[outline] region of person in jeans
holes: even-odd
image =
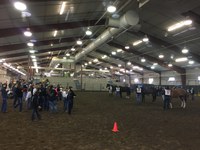
[[[171,91],[168,86],[167,86],[165,90],[163,91],[165,92],[164,95],[164,110],[165,110],[169,109],[171,96]]]
[[[33,122],[35,119],[35,117],[36,115],[39,120],[41,119],[41,115],[39,114],[38,109],[40,109],[41,108],[39,104],[40,102],[39,103],[40,96],[39,98],[40,93],[39,95],[39,90],[38,88],[36,92],[35,90],[35,92],[32,99],[32,118],[31,118]]]
[[[7,86],[5,83],[2,87],[1,91],[2,97],[2,103],[1,112],[5,113],[6,111],[7,113],[7,91],[6,90]]]
[[[66,89],[63,89],[62,94],[64,105],[64,112],[67,112],[68,105],[69,103],[67,98],[68,94],[68,88],[66,86]]]
[[[22,88],[20,83],[19,82],[16,89],[16,93],[17,101],[18,103],[13,107],[15,108],[19,106],[19,112],[22,112],[22,104],[23,106],[22,99],[23,95]]]
[[[67,99],[68,105],[67,103],[68,108],[67,108],[69,116],[71,113],[72,108],[73,110],[73,100],[76,95],[72,89],[71,85],[70,87],[69,85],[68,96],[67,94]]]
[[[142,88],[139,86],[137,86],[136,91],[136,100],[137,104],[140,104],[141,103],[142,93]]]
[[[56,96],[56,92],[54,88],[53,89],[53,85],[50,85],[48,95],[49,93],[49,108],[51,112],[57,112]]]

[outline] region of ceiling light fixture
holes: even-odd
[[[116,55],[116,52],[114,51],[110,53],[113,55]]]
[[[127,65],[131,65],[131,62],[127,62]]]
[[[35,50],[29,50],[29,52],[33,54],[34,52],[35,54]]]
[[[125,46],[125,49],[130,49],[130,47],[129,46]]]
[[[118,54],[120,52],[122,52],[122,49],[117,49]]]
[[[133,46],[136,46],[142,43],[142,41],[140,40],[136,41],[133,43]]]
[[[34,45],[34,43],[30,42],[29,42],[26,44],[30,47],[33,47]]]
[[[182,50],[183,55],[184,54],[187,54],[189,51],[185,46]]]
[[[75,48],[73,47],[72,46],[71,51],[75,51]]]
[[[155,66],[151,66],[151,69],[155,69]]]
[[[168,67],[172,67],[173,66],[170,62],[168,65]]]
[[[143,58],[142,57],[141,62],[145,62],[146,60],[147,59]]]
[[[160,53],[159,58],[163,59],[161,58],[164,58],[164,56],[165,55],[161,54]]]
[[[62,2],[62,5],[61,5],[59,14],[62,15],[64,12],[66,4],[66,2]]]
[[[53,36],[56,37],[57,36],[57,32],[59,31],[55,30]]]
[[[24,32],[24,35],[27,37],[31,37],[32,36],[32,32],[31,32],[28,30]]]
[[[118,67],[121,67],[121,64],[118,64]]]
[[[114,5],[110,5],[107,7],[107,11],[110,13],[114,13],[116,11],[116,7]]]
[[[190,60],[188,63],[191,65],[194,64],[194,61]]]
[[[31,58],[36,58],[36,56],[32,55],[31,54]]]
[[[18,1],[14,3],[14,6],[17,10],[22,11],[26,10],[27,8],[26,4]]]
[[[69,53],[65,53],[67,54],[65,55],[69,57],[71,55]]]
[[[158,63],[153,63],[154,66],[158,65]]]
[[[92,62],[90,61],[87,63],[92,64]]]
[[[148,42],[149,40],[149,39],[146,34],[144,38],[143,37],[143,42]]]
[[[169,27],[168,28],[169,33],[171,31],[173,31],[180,28],[184,26],[187,26],[192,24],[192,20],[186,20],[179,22]]]
[[[89,36],[92,35],[92,31],[88,28],[85,33],[88,37]]]
[[[76,43],[79,45],[82,45],[82,41],[79,39],[79,41],[78,39]]]
[[[188,58],[186,57],[181,57],[183,58],[178,58],[174,61],[177,62],[183,62],[188,60]]]

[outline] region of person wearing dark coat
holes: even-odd
[[[71,111],[73,107],[73,100],[76,95],[72,89],[71,85],[70,87],[69,85],[68,96],[67,94],[67,99],[68,105],[67,103],[68,109],[67,107],[68,114],[71,114]]]
[[[32,118],[31,118],[33,122],[35,119],[35,117],[36,115],[39,120],[41,119],[41,115],[39,114],[38,109],[39,109],[42,107],[39,105],[40,101],[39,103],[40,99],[40,93],[38,88],[37,90],[34,94],[32,100]]]
[[[1,91],[2,97],[2,103],[1,112],[5,113],[6,111],[7,113],[7,94],[6,87],[7,87],[5,83],[2,87]]]
[[[22,110],[22,106],[23,104],[22,103],[22,99],[23,95],[22,88],[20,84],[18,84],[16,89],[15,92],[17,99],[18,103],[13,107],[15,108],[19,106],[19,112],[23,111]]]

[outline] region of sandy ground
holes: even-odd
[[[55,114],[48,112],[40,112],[42,116],[42,120],[31,122],[31,111],[18,112],[18,110],[13,110],[11,105],[13,100],[9,100],[9,108],[7,113],[0,113],[0,150],[69,150],[67,149],[76,150],[200,150],[200,98],[196,97],[195,101],[188,101],[186,109],[181,109],[179,100],[174,101],[174,106],[173,110],[163,111],[163,104],[161,98],[158,98],[156,102],[151,102],[151,97],[146,97],[146,103],[137,106],[133,95],[131,99],[120,98],[113,96],[108,97],[108,93],[100,92],[76,92],[77,96],[75,99],[74,109],[71,116],[63,111],[63,104],[61,100],[59,103],[59,112]],[[114,122],[117,122],[117,126],[120,132],[112,132]]]

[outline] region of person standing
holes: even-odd
[[[137,104],[140,104],[141,103],[142,91],[141,87],[139,86],[137,86],[136,91],[136,100]]]
[[[22,110],[22,104],[23,106],[22,101],[23,94],[22,90],[21,85],[19,82],[16,89],[16,93],[17,101],[18,103],[13,107],[15,108],[19,106],[19,112],[23,111]]]
[[[1,91],[2,95],[2,103],[1,112],[6,113],[7,111],[7,91],[6,90],[7,86],[5,83],[2,87]]]
[[[72,89],[71,85],[70,87],[69,85],[68,96],[67,94],[67,99],[68,105],[67,103],[68,108],[67,108],[69,116],[71,113],[72,108],[73,110],[73,102],[74,98],[76,95]]]
[[[190,89],[190,93],[192,97],[192,100],[194,100],[194,95],[195,93],[193,87]]]
[[[169,109],[171,96],[171,91],[168,86],[164,89],[164,110],[165,110]]]
[[[69,104],[67,96],[68,96],[68,88],[66,86],[66,89],[63,89],[62,94],[64,105],[64,112],[67,112],[68,104]]]
[[[40,101],[40,97],[38,96],[40,96],[39,89],[38,87],[37,89],[33,95],[32,102],[32,117],[31,118],[33,122],[35,119],[35,117],[36,115],[39,121],[41,119],[41,115],[39,114],[38,109],[39,109],[42,107],[38,104],[40,104],[39,99]]]

